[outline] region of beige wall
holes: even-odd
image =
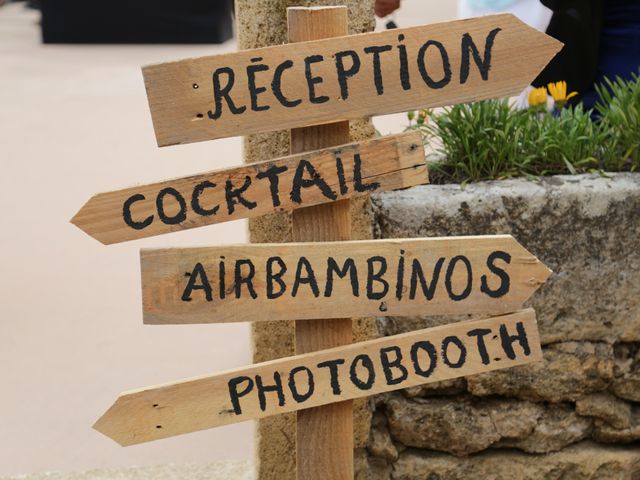
[[[0,476],[46,470],[66,471],[89,468],[188,462],[207,463],[227,458],[248,459],[253,455],[251,424],[242,424],[123,449],[90,427],[121,391],[240,366],[250,361],[248,324],[166,327],[142,326],[138,250],[143,247],[245,242],[245,223],[236,222],[107,247],[94,241],[68,222],[75,212],[93,193],[242,163],[240,138],[160,149],[156,148],[140,70],[141,64],[235,49],[233,43],[222,48],[206,46],[40,46],[36,15],[32,11],[25,14],[21,3],[0,8],[0,161],[2,165],[0,254]]]

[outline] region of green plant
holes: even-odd
[[[585,172],[602,167],[601,160],[605,146],[606,136],[602,130],[591,120],[591,112],[585,112],[581,105],[575,108],[562,109],[557,116],[547,115],[532,118],[527,127],[529,131],[528,139],[531,143],[524,146],[525,157],[529,159],[529,163],[520,169],[532,176],[567,173],[573,174]]]
[[[434,153],[430,155],[431,182],[436,183],[462,183],[519,176],[527,177],[557,174],[574,174],[595,171],[615,171],[640,170],[640,77],[634,76],[633,81],[608,81],[605,87],[599,88],[600,99],[596,112],[602,117],[594,122],[592,111],[586,111],[580,106],[573,108],[561,108],[552,115],[539,106],[525,110],[514,109],[507,100],[490,100],[454,106],[436,113],[425,111],[409,115],[410,128],[420,130]],[[561,82],[554,84],[555,97],[567,100],[566,87]]]
[[[514,110],[506,100],[489,100],[475,103],[454,106],[432,116],[429,123],[411,126],[422,131],[426,142],[435,145],[435,153],[430,164],[432,181],[436,183],[451,182],[461,183],[518,176],[535,176],[564,173],[579,173],[600,167],[596,154],[602,149],[604,136],[591,120],[589,113],[580,108],[562,110],[558,116],[542,115],[526,110]]]
[[[629,81],[619,78],[612,80],[606,79],[604,84],[596,87],[600,98],[596,106],[597,111],[601,116],[600,122],[601,128],[607,132],[610,153],[606,158],[605,167],[610,170],[640,170],[640,76],[633,74],[633,79]]]

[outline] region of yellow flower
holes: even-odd
[[[551,83],[548,85],[548,89],[555,102],[559,109],[562,109],[565,104],[572,98],[577,95],[577,92],[572,92],[567,95],[567,85],[566,81],[559,81],[561,82]]]
[[[528,98],[529,106],[534,107],[546,106],[548,97],[546,87],[539,87],[541,88],[536,88],[530,91]]]
[[[418,112],[417,123],[421,125],[428,121],[428,111],[426,110],[421,110]]]

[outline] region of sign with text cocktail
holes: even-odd
[[[244,218],[252,218],[269,213],[291,210],[354,197],[359,195],[414,186],[429,182],[420,132],[411,132],[305,153],[224,170],[216,171],[94,195],[72,219],[73,223],[104,244],[111,244]]]

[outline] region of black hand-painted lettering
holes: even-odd
[[[226,286],[225,281],[226,271],[225,260],[224,262],[225,257],[223,256],[219,262],[219,295],[220,299],[225,299],[226,295]]]
[[[255,275],[255,267],[253,263],[250,259],[240,259],[235,262],[234,281],[235,294],[236,298],[240,298],[242,291],[242,284],[246,284],[247,290],[252,298],[254,299],[258,297],[253,285],[253,279]],[[249,267],[249,271],[247,275],[243,275],[242,270],[242,265],[246,265]]]
[[[456,336],[448,336],[443,339],[442,344],[442,350],[441,352],[444,363],[451,368],[456,369],[461,368],[466,361],[467,350],[463,342]],[[459,356],[457,361],[453,363],[450,359],[449,350],[451,344],[455,345],[459,351]]]
[[[185,200],[177,190],[171,187],[167,187],[160,191],[156,199],[156,207],[158,212],[158,216],[163,223],[170,225],[178,224],[184,221],[187,215],[187,205]],[[164,209],[164,198],[168,195],[172,196],[175,199],[179,206],[179,210],[177,214],[172,217],[167,216]]]
[[[312,55],[304,58],[305,70],[305,77],[308,85],[309,95],[309,101],[313,104],[321,104],[329,101],[329,97],[324,95],[318,96],[316,94],[315,85],[323,83],[324,79],[319,76],[313,76],[310,65],[321,62],[325,59],[322,55]]]
[[[270,109],[270,105],[258,105],[258,96],[268,90],[265,86],[256,86],[256,77],[257,73],[267,71],[269,70],[269,66],[264,64],[258,64],[256,65],[248,65],[246,69],[247,75],[247,81],[250,98],[251,108],[254,111],[265,111]]]
[[[203,208],[200,203],[200,196],[206,188],[215,188],[217,185],[209,181],[204,181],[196,185],[192,194],[191,203],[192,210],[197,214],[203,216],[208,216],[215,215],[218,211],[220,207],[217,205],[209,209]]]
[[[278,400],[278,406],[283,407],[285,404],[285,400],[280,372],[273,372],[274,381],[274,385],[264,385],[260,375],[255,375],[255,383],[258,394],[259,404],[261,411],[266,411],[266,398],[265,393],[272,392],[276,393]]]
[[[400,250],[400,255],[397,272],[396,279],[396,299],[401,300],[403,295],[404,285],[405,258],[404,256],[405,252],[404,250]]]
[[[500,268],[495,265],[495,260],[501,260],[508,264],[511,262],[511,255],[502,251],[494,251],[487,257],[487,266],[491,272],[500,278],[500,284],[498,288],[494,290],[489,287],[488,280],[486,275],[482,275],[481,280],[481,286],[480,291],[492,298],[500,298],[505,295],[510,291],[510,276],[504,269]]]
[[[380,187],[380,183],[374,182],[367,184],[363,184],[362,173],[362,161],[359,152],[354,155],[354,190],[360,193],[370,191],[375,191]]]
[[[488,365],[490,362],[490,357],[489,357],[484,339],[485,336],[489,335],[492,331],[489,329],[483,329],[479,328],[470,331],[466,334],[470,337],[476,337],[477,341],[477,345],[481,360],[484,365]]]
[[[373,363],[370,357],[366,354],[359,354],[353,360],[350,367],[350,379],[355,386],[361,390],[370,390],[374,384],[376,376]],[[358,363],[360,363],[363,368],[367,370],[367,379],[365,380],[360,379],[358,375]]]
[[[240,398],[248,394],[253,388],[254,384],[253,380],[249,377],[245,376],[238,377],[234,377],[229,380],[228,383],[229,394],[234,411],[235,414],[238,415],[242,414],[242,410],[240,404]],[[238,386],[242,383],[246,383],[245,387],[242,391],[238,391]]]
[[[492,57],[492,50],[497,34],[503,29],[497,28],[489,33],[486,39],[484,53],[484,58],[481,58],[479,51],[470,34],[466,32],[462,38],[462,54],[460,74],[460,84],[466,83],[469,77],[470,69],[470,57],[472,53],[475,62],[484,81],[488,81]]]
[[[518,341],[523,350],[524,356],[529,356],[531,352],[526,331],[522,322],[517,322],[516,325],[517,334],[512,336],[508,333],[506,325],[501,324],[499,329],[502,347],[505,353],[509,359],[514,360],[516,356],[513,346],[514,341]]]
[[[473,284],[472,267],[470,262],[467,257],[460,255],[452,258],[448,266],[445,277],[445,285],[449,298],[454,301],[460,301],[466,299],[471,293]],[[458,262],[462,262],[466,269],[466,282],[464,290],[459,295],[453,292],[452,278],[455,271],[455,268]]]
[[[295,203],[302,204],[301,189],[316,186],[326,198],[333,200],[337,200],[337,195],[320,175],[309,161],[305,160],[301,160],[296,169],[293,180],[293,184],[290,196],[291,200]],[[304,178],[306,172],[310,178]]]
[[[348,273],[350,276],[350,283],[352,290],[352,295],[355,297],[359,297],[359,283],[356,264],[353,258],[346,258],[341,269],[339,267],[337,261],[332,257],[328,257],[327,262],[327,267],[326,282],[324,294],[325,297],[331,297],[333,289],[334,278],[334,274],[343,279]]]
[[[344,195],[348,192],[348,188],[346,182],[343,162],[340,157],[336,157],[336,167],[340,190],[340,195]]]
[[[322,362],[317,364],[317,368],[328,368],[330,373],[330,383],[332,390],[333,394],[337,396],[341,394],[341,387],[339,381],[338,365],[341,365],[345,363],[345,359],[336,359]]]
[[[408,370],[402,364],[402,353],[400,348],[396,346],[389,347],[383,348],[380,351],[380,356],[381,362],[387,385],[396,385],[405,381],[408,376]],[[398,377],[394,377],[393,369],[396,369],[399,373]],[[394,360],[390,360],[389,356],[390,352],[394,354],[395,358]]]
[[[270,181],[270,190],[273,206],[276,207],[280,206],[281,203],[279,197],[279,175],[287,171],[289,167],[273,165],[266,170],[257,173],[256,178],[260,180],[266,178]]]
[[[275,68],[273,80],[271,85],[273,93],[276,98],[284,107],[288,108],[292,108],[298,105],[302,102],[302,99],[298,99],[292,100],[288,99],[282,92],[282,76],[285,70],[289,69],[293,67],[293,61],[289,60],[285,60]]]
[[[372,46],[364,48],[364,53],[373,55],[373,73],[374,83],[378,97],[384,93],[384,89],[380,57],[381,53],[387,52],[392,50],[392,45],[384,45],[382,46]]]
[[[150,225],[153,221],[153,215],[148,216],[147,218],[142,221],[134,221],[132,218],[131,207],[135,202],[145,200],[145,196],[141,194],[134,194],[125,201],[123,205],[123,219],[126,225],[136,230],[141,230],[145,228]]]
[[[338,80],[340,87],[342,100],[346,100],[349,95],[348,82],[348,78],[353,77],[360,69],[361,62],[357,53],[352,50],[348,50],[339,52],[335,53],[335,58]],[[351,68],[345,69],[344,60],[347,56],[351,58]]]
[[[389,283],[382,278],[387,270],[387,262],[385,258],[380,256],[374,256],[367,259],[367,299],[379,300],[385,297],[389,289]],[[374,282],[379,283],[383,285],[382,291],[374,292],[373,289]],[[379,264],[379,268],[377,272],[374,272],[374,265],[375,263]]]
[[[290,372],[288,382],[289,388],[291,392],[293,398],[297,403],[301,403],[305,401],[310,398],[313,394],[315,389],[314,377],[312,371],[308,368],[304,366],[294,367]],[[307,392],[302,394],[299,392],[298,385],[295,375],[300,372],[306,372],[307,376]]]
[[[439,278],[445,259],[444,257],[440,257],[437,261],[432,272],[431,281],[428,285],[426,281],[420,261],[418,259],[414,259],[412,263],[410,283],[410,292],[409,299],[414,300],[416,296],[418,282],[420,283],[421,289],[424,296],[429,301],[433,299],[436,291]]]
[[[191,273],[187,274],[189,279],[181,297],[182,301],[188,302],[192,300],[191,295],[194,290],[204,290],[206,301],[212,301],[212,289],[205,270],[201,263],[196,263]],[[200,284],[195,283],[200,279]]]
[[[449,84],[452,78],[452,72],[448,53],[442,43],[434,40],[429,40],[419,50],[417,59],[419,70],[424,81],[429,88],[435,89],[439,89],[443,88]],[[437,81],[432,78],[426,68],[426,58],[427,50],[432,46],[436,47],[439,51],[441,57],[443,69],[443,78]]]
[[[246,175],[244,183],[242,186],[236,189],[233,184],[231,179],[227,179],[225,186],[225,196],[229,215],[233,214],[236,204],[241,204],[249,210],[255,209],[258,203],[247,200],[243,197],[243,193],[248,189],[251,184],[251,178]]]
[[[421,341],[413,344],[411,348],[411,353],[410,353],[414,369],[416,375],[427,378],[433,373],[437,365],[437,354],[436,349],[432,343],[428,341]],[[423,368],[420,364],[419,354],[423,350],[429,358],[429,368]]]
[[[300,284],[308,284],[312,291],[314,297],[319,297],[319,289],[316,277],[311,264],[306,257],[300,257],[297,265],[294,283],[292,290],[291,296],[295,298],[297,295]],[[303,267],[306,272],[306,275],[302,275]]]
[[[408,63],[408,58],[406,46],[400,43],[397,47],[399,52],[400,74],[400,79],[403,90],[411,90],[410,73]],[[404,40],[405,36],[401,33],[398,37],[398,41],[401,42]]]
[[[233,69],[229,67],[220,67],[214,71],[212,75],[214,104],[215,110],[213,111],[209,110],[208,115],[210,119],[215,120],[219,118],[222,114],[222,100],[224,99],[226,102],[230,112],[235,115],[240,114],[246,111],[246,106],[237,107],[230,96],[230,92],[233,87],[235,79],[235,73]],[[227,76],[227,81],[224,87],[221,87],[220,76],[224,74]]]
[[[266,276],[267,298],[270,299],[275,299],[280,297],[286,292],[286,285],[282,278],[282,276],[286,273],[287,269],[286,265],[282,258],[277,256],[269,257],[266,263]],[[274,263],[278,264],[280,268],[278,272],[274,273],[273,268]],[[279,285],[279,290],[274,293],[274,281]]]

